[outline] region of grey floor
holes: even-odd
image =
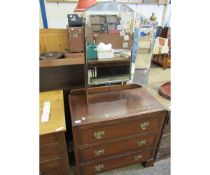
[[[167,81],[171,80],[171,69],[169,68],[164,70],[163,68],[154,64],[151,64],[151,54],[138,54],[137,59],[135,65],[135,66],[134,83],[138,84],[145,85],[152,83]]]
[[[170,159],[166,159],[159,161],[155,163],[153,167],[144,168],[141,164],[136,164],[129,166],[127,166],[123,168],[110,171],[103,173],[99,174],[102,175],[170,175]]]

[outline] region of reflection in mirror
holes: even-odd
[[[133,57],[135,64],[135,71],[134,75],[133,82],[140,85],[148,85],[150,66],[151,66],[151,62],[153,55],[153,51],[157,30],[157,21],[154,17],[155,14],[152,14],[151,18],[147,19],[146,17],[139,13],[137,13],[136,16],[136,22],[134,36]]]
[[[131,68],[131,51],[133,43],[133,28],[134,12],[131,8],[124,4],[120,4],[115,2],[105,2],[103,3],[98,3],[88,9],[85,13],[86,21],[85,25],[86,65],[86,72],[87,82],[88,86],[108,85],[112,84],[125,83],[130,80],[131,76],[130,72]]]

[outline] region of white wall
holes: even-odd
[[[73,12],[77,4],[78,3],[63,3],[49,2],[45,1],[46,15],[47,13],[48,28],[66,28],[66,26],[68,23],[67,18],[67,14],[75,13]],[[165,7],[164,5],[151,5],[137,4],[128,4],[135,12],[143,14],[145,17],[149,18],[153,12],[156,14],[158,22],[158,25],[162,25],[162,20]]]
[[[164,10],[166,6],[162,5],[150,5],[146,4],[148,5],[144,4],[128,4],[130,8],[131,7],[136,13],[141,13],[143,15],[147,18],[149,18],[153,12],[154,12],[156,16],[158,21],[158,25],[162,25],[162,21]]]
[[[39,26],[42,30],[43,26],[43,23],[41,14],[41,10],[39,10]]]
[[[61,3],[49,2],[45,1],[45,5],[47,18],[48,24],[48,28],[66,28],[67,23],[68,25],[67,14],[75,13],[73,12],[77,4],[78,3]]]

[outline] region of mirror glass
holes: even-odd
[[[85,35],[86,57],[86,74],[88,86],[106,85],[118,83],[124,83],[131,79],[131,49],[133,45],[133,34],[134,16],[134,12],[131,8],[126,5],[122,3],[110,2],[105,2],[103,3],[98,3],[88,9],[85,13],[86,22],[85,29]]]

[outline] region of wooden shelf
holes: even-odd
[[[112,66],[116,64],[119,65],[130,64],[130,59],[128,58],[126,58],[118,56],[119,57],[116,57],[104,59],[88,60],[88,67],[97,66],[99,66],[112,65]]]
[[[51,60],[40,60],[40,67],[54,67],[58,66],[71,65],[84,65],[84,58],[79,57],[77,58],[66,58]]]

